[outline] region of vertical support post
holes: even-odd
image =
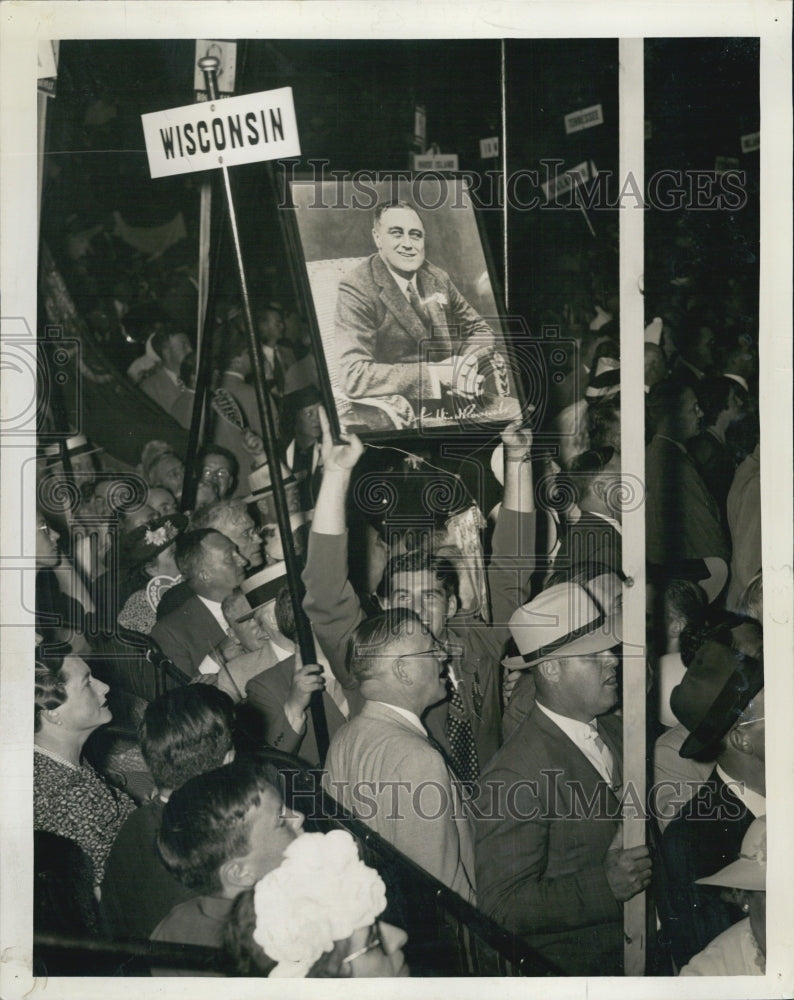
[[[294,547],[286,496],[280,471],[281,466],[275,429],[266,388],[266,379],[262,354],[255,333],[235,209],[228,168],[221,163],[227,202],[229,223],[234,249],[253,372],[253,381],[258,411],[263,431],[263,441],[270,470],[274,501],[282,543],[287,578],[292,598],[300,654],[304,663],[316,663],[314,639],[308,619],[303,611],[298,595],[300,591],[300,571]],[[315,691],[312,696],[310,707],[320,761],[324,762],[329,742],[327,724],[321,692]],[[199,66],[204,75],[210,104],[218,100],[217,78],[218,60],[213,57],[205,57],[199,60]]]
[[[624,505],[622,520],[623,571],[634,583],[623,590],[623,773],[624,789],[632,788],[633,793],[625,802],[646,802],[646,666],[645,643],[645,553],[644,484],[644,358],[643,353],[644,305],[640,287],[644,258],[644,208],[630,197],[619,207],[620,256],[621,380],[621,444]],[[636,190],[644,191],[644,54],[642,37],[619,40],[619,168],[621,179],[633,174]],[[624,904],[625,975],[644,975],[646,954],[646,894],[639,894]],[[623,815],[623,846],[627,849],[645,843],[647,825],[643,815],[632,812]]]
[[[214,327],[214,292],[209,291],[209,275],[217,273],[224,243],[222,232],[217,233],[213,264],[210,268],[208,261],[212,230],[211,189],[210,185],[202,185],[202,210],[200,240],[202,258],[199,263],[199,279],[198,322],[202,335],[197,340],[198,363],[195,393],[185,463],[185,473],[180,508],[183,512],[193,508],[198,484],[195,461],[207,411],[207,398],[212,372],[213,335]]]

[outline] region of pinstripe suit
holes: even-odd
[[[622,974],[623,943],[622,908],[611,893],[602,862],[619,825],[614,816],[619,800],[575,743],[535,705],[482,774],[477,825],[476,866],[481,908],[507,929],[522,936],[567,975]],[[614,756],[614,786],[619,785],[622,754],[621,721],[612,715],[598,719],[599,733]],[[586,803],[596,803],[591,812]]]

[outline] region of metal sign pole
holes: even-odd
[[[254,327],[232,192],[227,166],[222,164],[221,168],[225,187],[230,227],[234,248],[253,371],[256,400],[263,432],[263,442],[270,471],[277,521],[281,536],[288,581],[292,598],[300,653],[304,664],[317,662],[314,640],[308,619],[303,611],[298,595],[300,591],[300,571],[294,547],[285,490],[281,476],[281,466],[275,429],[265,386],[266,379],[263,360]],[[327,753],[329,741],[328,731],[321,691],[315,691],[312,695],[310,707],[321,765]],[[204,75],[209,102],[218,101],[217,77],[218,61],[215,57],[203,57],[198,64]]]

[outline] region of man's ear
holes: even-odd
[[[258,880],[255,874],[250,871],[244,858],[234,858],[224,862],[219,869],[219,878],[224,890],[232,889],[240,892],[253,886]]]
[[[372,237],[375,244],[378,249],[380,249],[380,240],[379,235],[377,231],[377,226],[373,226],[372,233]]]
[[[558,683],[561,672],[561,665],[559,659],[547,659],[536,665],[535,670],[537,674],[549,683]]]
[[[395,657],[392,663],[392,672],[397,681],[402,685],[408,687],[413,686],[413,681],[409,673],[405,668],[402,659],[398,657]]]
[[[751,734],[747,732],[747,727],[736,724],[728,733],[727,740],[731,747],[741,753],[748,755],[752,755],[754,749]]]
[[[459,608],[459,599],[454,593],[448,598],[447,607],[447,619],[453,617],[457,612]]]

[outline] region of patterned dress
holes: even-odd
[[[123,823],[136,807],[134,801],[123,792],[110,787],[88,763],[82,762],[78,768],[58,761],[37,750],[34,754],[34,777],[33,788],[34,810],[34,829],[46,831],[74,840],[88,855],[93,863],[95,884],[101,884],[106,861],[112,845]]]

